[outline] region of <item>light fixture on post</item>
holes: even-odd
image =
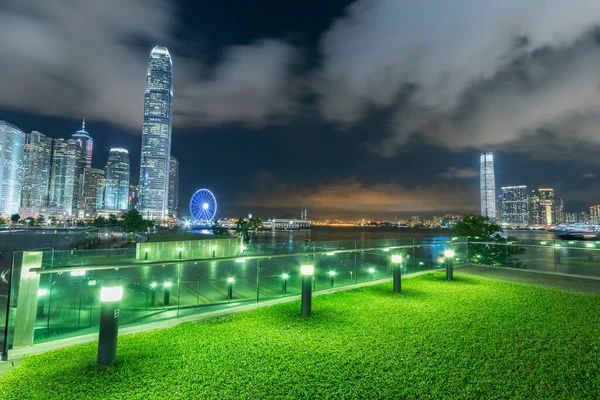
[[[330,288],[333,288],[334,286],[334,276],[336,275],[335,271],[331,270],[330,272],[329,270],[330,282]]]
[[[232,277],[228,277],[230,278],[227,278],[228,286],[228,292],[227,299],[230,300],[232,299],[233,291],[233,284],[235,281],[236,280]]]
[[[393,267],[393,290],[396,294],[401,292],[401,268],[403,260],[402,255],[392,255],[391,260]]]
[[[168,306],[170,302],[170,289],[172,285],[172,283],[170,282],[164,282],[164,293],[163,304],[164,306]]]
[[[374,279],[375,269],[371,267],[371,268],[368,269],[369,273],[371,277],[371,281],[372,280]]]
[[[212,246],[212,257],[215,258],[216,256],[216,252],[217,248],[216,246]]]
[[[307,317],[311,315],[312,301],[312,290],[311,283],[314,273],[314,265],[301,265],[300,271],[302,276],[301,306],[301,314],[303,317]]]
[[[144,250],[145,254],[145,260],[149,260],[148,259],[149,248],[145,248]]]
[[[149,302],[151,307],[155,307],[156,303],[156,289],[158,285],[157,282],[152,282],[150,285],[150,302]]]
[[[118,329],[118,322],[120,311],[120,303],[122,298],[123,290],[122,286],[112,286],[108,287],[102,287],[100,292],[101,306],[97,361],[99,365],[110,365],[114,364],[116,357]]]
[[[453,264],[455,253],[453,250],[449,249],[444,251],[445,260],[446,264],[446,279],[449,280],[453,280]]]
[[[287,280],[289,277],[290,276],[286,273],[285,273],[281,276],[283,281],[282,284],[282,294],[286,294],[287,288]]]
[[[178,248],[179,254],[179,259],[181,262],[182,258],[182,252],[183,248],[181,247]]]

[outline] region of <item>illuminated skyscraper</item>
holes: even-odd
[[[85,129],[85,117],[82,123],[82,129],[73,134],[72,138],[79,141],[81,145],[82,151],[82,158],[84,163],[83,168],[91,168],[92,162],[93,140],[89,134]]]
[[[173,218],[177,218],[178,214],[178,200],[179,178],[179,162],[175,157],[171,156],[170,159],[169,184],[168,201],[169,216]]]
[[[528,207],[528,195],[526,186],[514,186],[510,187],[501,187],[502,195],[502,224],[506,226],[523,228],[527,226],[529,218]]]
[[[127,150],[119,148],[111,148],[105,170],[106,172],[106,184],[104,200],[104,208],[111,210],[128,210],[128,205],[130,178],[130,174],[129,155]]]
[[[0,121],[0,216],[8,217],[18,212],[21,198],[21,190],[23,179],[23,161],[25,140],[26,134],[15,126],[4,121]]]
[[[480,191],[481,211],[481,215],[488,217],[492,220],[496,220],[496,198],[495,185],[494,168],[493,153],[488,152],[486,153],[481,153],[480,158]]]
[[[47,205],[51,171],[52,139],[37,131],[27,133],[24,151],[23,183],[21,197],[21,207],[43,207]]]
[[[86,214],[91,214],[84,216],[89,217],[93,216],[96,210],[104,208],[105,173],[103,170],[94,168],[85,168],[85,180],[83,198],[83,208]]]
[[[140,196],[138,208],[145,219],[166,219],[168,211],[168,199],[172,122],[173,83],[172,62],[168,49],[161,46],[155,46],[150,55],[147,70],[144,103],[144,114],[142,138],[139,188]]]
[[[80,141],[72,139],[67,140],[63,139],[55,139],[54,143],[51,172],[50,193],[49,199],[51,207],[63,209],[66,214],[70,215],[74,215],[78,205],[82,163],[82,150]]]
[[[530,223],[533,225],[544,226],[548,226],[556,223],[555,209],[554,204],[554,190],[546,188],[531,191],[529,200],[530,208]]]

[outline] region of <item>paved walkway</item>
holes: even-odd
[[[498,267],[480,266],[471,265],[463,267],[457,268],[455,273],[458,275],[462,274],[476,276],[483,278],[513,282],[564,290],[578,292],[594,294],[600,294],[600,279],[587,278],[583,278],[561,275],[549,274],[537,271],[520,269]]]

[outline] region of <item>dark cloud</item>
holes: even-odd
[[[294,93],[289,76],[290,65],[297,56],[293,48],[281,40],[262,40],[246,46],[238,46],[224,49],[222,60],[209,70],[202,62],[202,54],[196,54],[194,59],[177,55],[177,49],[184,46],[174,36],[176,11],[170,2],[151,0],[74,0],[59,3],[42,0],[23,1],[8,0],[3,3],[0,15],[0,46],[3,52],[0,62],[0,107],[48,115],[72,117],[80,115],[132,128],[141,128],[143,94],[147,59],[153,44],[169,44],[174,60],[175,92],[175,125],[180,126],[196,126],[214,123],[231,122],[259,124],[264,120],[289,113],[294,103],[288,100]]]
[[[597,132],[600,97],[600,50],[594,26],[600,22],[600,8],[595,0],[552,0],[481,2],[476,0],[405,2],[393,0],[358,0],[347,9],[346,15],[338,19],[324,35],[321,44],[324,62],[317,89],[324,118],[347,124],[360,120],[372,107],[388,107],[395,111],[389,122],[393,131],[392,135],[370,147],[386,157],[396,154],[415,132],[421,132],[431,142],[453,149],[478,148],[501,148],[544,130],[555,132],[560,139],[599,143]],[[399,106],[393,102],[406,84],[415,85],[409,101]],[[554,151],[541,145],[535,150],[538,157],[553,157]]]
[[[436,176],[446,179],[465,179],[479,177],[479,173],[475,169],[469,168],[450,167],[450,168],[442,173],[441,173]]]

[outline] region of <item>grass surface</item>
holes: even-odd
[[[96,344],[83,345],[29,358],[20,366],[0,380],[0,397],[12,399],[155,399],[375,398],[597,398],[600,393],[600,296],[588,295],[462,276],[451,282],[446,282],[442,273],[404,280],[402,295],[391,294],[391,283],[313,298],[313,317],[299,318],[299,302],[283,304],[200,323],[186,323],[173,328],[120,338],[116,367],[95,366]]]

